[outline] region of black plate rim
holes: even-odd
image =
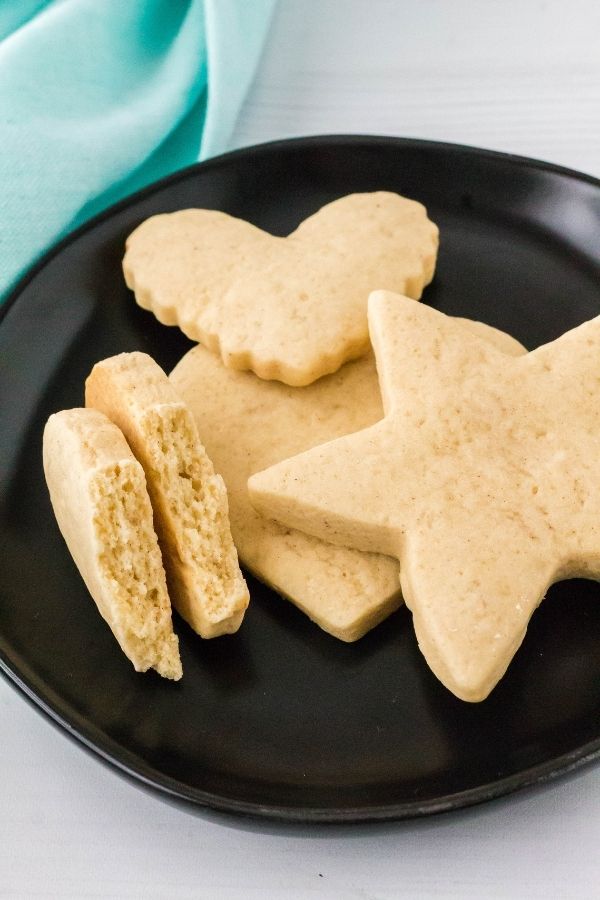
[[[61,710],[61,699],[52,695],[37,678],[29,676],[11,661],[11,655],[0,636],[0,671],[14,688],[42,714],[71,738],[119,773],[167,798],[222,812],[273,820],[285,823],[322,824],[378,822],[416,818],[461,809],[504,796],[521,789],[548,782],[600,759],[600,737],[558,757],[484,785],[432,799],[357,807],[292,807],[281,804],[249,802],[201,790],[163,774],[96,730],[90,720],[75,713],[66,716]],[[0,307],[0,325],[31,280],[68,245],[119,211],[197,172],[226,165],[237,158],[304,147],[335,149],[356,146],[395,146],[465,155],[553,173],[600,188],[600,179],[560,165],[523,156],[454,143],[388,136],[369,135],[327,134],[271,141],[238,149],[176,171],[117,202],[90,219],[51,246],[18,280]]]
[[[69,719],[65,718],[39,696],[26,679],[20,677],[7,666],[0,649],[0,670],[16,690],[45,718],[98,759],[139,786],[161,794],[163,798],[184,803],[188,807],[203,808],[250,818],[266,819],[286,824],[356,824],[406,820],[455,811],[501,798],[520,790],[537,786],[567,775],[600,759],[600,738],[545,763],[478,787],[428,800],[371,806],[332,808],[286,806],[282,804],[263,804],[233,799],[192,787],[140,762],[133,754],[128,762],[129,753],[111,740],[95,734],[87,719],[76,714]]]

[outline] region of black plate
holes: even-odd
[[[179,685],[168,683],[153,674],[136,675],[92,604],[54,524],[41,467],[41,429],[51,411],[82,404],[83,381],[95,360],[125,350],[144,349],[169,370],[191,344],[175,328],[167,329],[137,307],[122,280],[120,264],[125,236],[148,215],[196,205],[225,210],[281,235],[326,202],[351,191],[394,190],[423,201],[441,230],[440,267],[424,301],[449,313],[477,318],[507,330],[531,348],[600,313],[600,182],[545,164],[468,148],[386,138],[334,137],[283,142],[240,151],[183,171],[113,208],[61,243],[21,282],[6,306],[0,328],[0,662],[5,673],[53,719],[119,769],[172,796],[220,809],[302,821],[352,821],[416,816],[475,803],[552,776],[600,755],[600,586],[577,580],[555,586],[533,619],[525,641],[502,682],[483,704],[460,702],[436,681],[417,650],[409,614],[404,608],[354,646],[327,636],[289,604],[251,578],[252,604],[239,634],[204,643],[177,619],[185,676]]]

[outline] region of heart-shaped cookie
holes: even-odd
[[[371,290],[384,287],[417,299],[434,274],[439,232],[421,204],[390,192],[380,192],[347,195],[321,208],[286,238],[275,237],[246,222],[214,210],[192,209],[150,217],[128,237],[123,265],[125,278],[139,305],[152,311],[163,324],[179,326],[186,335],[220,354],[226,367],[251,370],[263,379],[276,379],[293,386],[306,385],[368,351],[367,298]]]

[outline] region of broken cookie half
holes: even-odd
[[[43,445],[44,471],[56,520],[73,558],[101,614],[108,624],[122,649],[138,672],[153,668],[164,677],[177,680],[183,676],[177,637],[173,631],[170,604],[160,550],[153,526],[153,515],[143,470],[133,455],[120,430],[99,411],[84,409],[70,409],[51,415],[44,430]]]

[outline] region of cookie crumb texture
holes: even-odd
[[[226,489],[201,444],[193,418],[158,365],[144,353],[130,353],[111,358],[96,365],[86,384],[86,403],[105,412],[121,429],[145,471],[155,516],[155,525],[163,555],[170,595],[175,607],[197,633],[206,638],[235,632],[239,627],[249,600],[249,593],[239,567],[237,554],[230,531]]]
[[[239,628],[248,600],[247,588],[239,570],[237,555],[230,532],[226,489],[221,477],[215,474],[212,464],[204,452],[197,452],[198,441],[189,420],[190,413],[182,406],[159,409],[150,409],[140,423],[147,436],[147,459],[152,471],[151,478],[158,486],[154,493],[156,508],[160,510],[159,518],[167,527],[160,527],[160,535],[168,547],[168,558],[176,558],[182,565],[172,566],[169,574],[177,583],[176,595],[192,598],[184,615],[204,637],[233,632]],[[197,609],[193,599],[198,596],[203,597],[201,609]]]
[[[52,503],[61,532],[92,596],[124,652],[139,672],[154,668],[164,677],[177,680],[183,676],[177,638],[172,629],[171,610],[159,546],[152,522],[152,512],[143,471],[117,428],[99,413],[91,410],[78,409],[65,411],[51,416],[44,433],[44,466]]]
[[[154,216],[142,223],[127,239],[123,267],[125,279],[140,306],[153,312],[162,324],[177,325],[189,337],[219,354],[224,365],[231,369],[252,371],[265,380],[277,380],[292,386],[305,386],[368,352],[367,297],[372,289],[385,288],[418,299],[433,276],[438,248],[438,230],[421,204],[388,191],[347,195],[328,204],[303,221],[287,238],[275,237],[249,223],[215,210],[191,209]]]
[[[172,632],[170,603],[166,597],[166,583],[160,552],[147,507],[142,473],[133,471],[133,467],[117,465],[97,474],[90,482],[90,494],[95,510],[94,531],[98,549],[98,565],[102,576],[110,586],[115,618],[137,660],[136,668],[143,671],[153,666],[164,677],[179,679],[182,673],[177,649],[179,640]]]

